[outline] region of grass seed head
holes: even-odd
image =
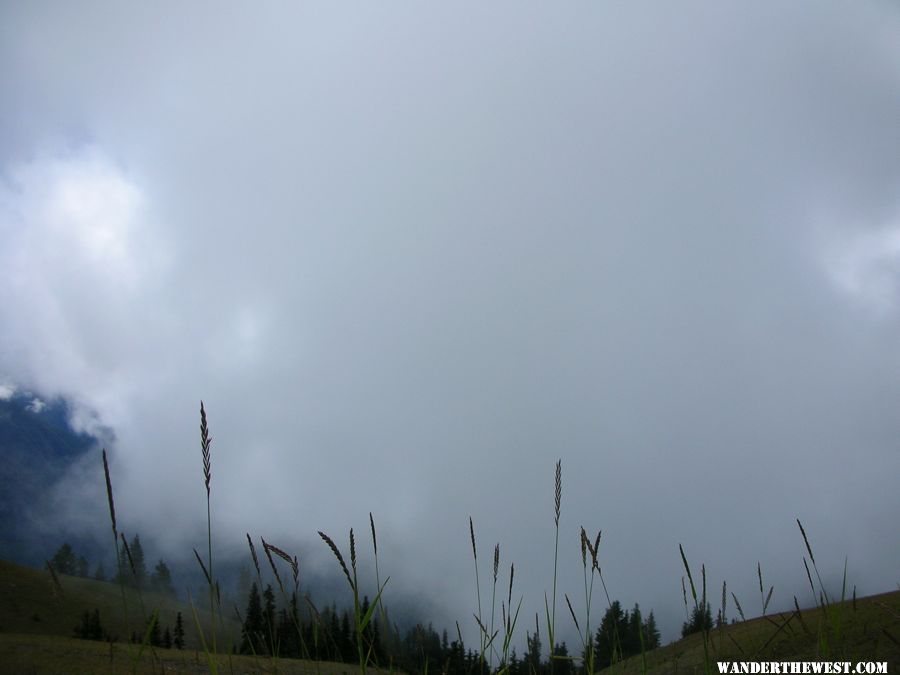
[[[354,533],[351,527],[349,536],[350,542],[351,566],[355,576],[357,569],[357,561],[355,541]]]
[[[210,449],[212,438],[209,436],[205,410],[202,400],[200,412],[201,416],[201,423],[200,427],[201,437],[201,446],[203,461],[203,465],[205,481],[208,497],[210,494],[211,472]]]
[[[558,526],[560,517],[561,507],[561,494],[562,490],[561,483],[561,459],[556,463],[555,480],[555,525]]]
[[[284,592],[283,585],[271,554],[272,554],[274,547],[269,544],[261,537],[261,539],[265,553],[269,562],[277,583],[282,593]]]
[[[332,551],[339,563],[351,587],[351,589],[355,588],[351,576],[340,551],[336,545],[330,537],[322,531],[317,531],[320,537]]]

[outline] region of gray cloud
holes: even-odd
[[[213,432],[213,500],[222,545],[240,546],[244,531],[303,541],[302,553],[326,559],[314,531],[365,530],[370,509],[381,524],[385,562],[398,588],[432,588],[452,620],[469,616],[474,602],[466,517],[473,514],[485,555],[500,540],[505,564],[514,559],[529,615],[540,608],[551,574],[553,462],[564,459],[561,587],[575,597],[580,587],[577,528],[604,529],[603,569],[613,597],[654,609],[672,638],[681,619],[679,542],[751,607],[758,559],[775,587],[779,607],[804,590],[798,515],[834,577],[846,556],[861,593],[892,589],[897,582],[896,524],[900,386],[896,376],[896,231],[900,228],[897,9],[884,2],[736,8],[697,3],[668,8],[472,6],[410,11],[371,7],[349,14],[306,7],[289,12],[89,5],[5,7],[0,22],[0,109],[2,314],[0,375],[44,393],[69,395],[114,428],[124,514],[141,532],[154,530],[173,551],[192,545],[204,512],[197,436],[197,400],[206,400]]]

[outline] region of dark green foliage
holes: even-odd
[[[572,675],[574,668],[566,643],[564,642],[555,646],[552,656],[553,662],[553,671],[554,675]]]
[[[150,583],[152,589],[158,592],[174,596],[175,592],[172,583],[170,570],[164,561],[160,559],[154,570]]]
[[[279,611],[276,635],[276,642],[279,648],[279,657],[300,658],[304,656],[301,637],[302,628],[299,613],[296,592],[291,595],[287,609],[283,609]]]
[[[103,581],[107,580],[105,569],[102,561],[97,564],[93,576],[94,580]]]
[[[644,649],[647,651],[658,648],[661,643],[660,633],[657,627],[653,612],[651,611],[644,625]]]
[[[134,583],[137,588],[143,588],[147,577],[147,573],[144,552],[139,537],[139,535],[135,534],[130,544],[130,548],[134,565]]]
[[[98,609],[94,609],[93,613],[86,611],[83,613],[81,622],[74,630],[75,637],[83,639],[101,641],[105,640],[107,636],[106,632],[103,628],[101,623]]]
[[[168,626],[167,626],[163,635],[162,644],[163,648],[170,649],[172,646],[172,637],[171,632]]]
[[[542,647],[539,632],[536,631],[533,635],[529,633],[526,636],[526,641],[527,649],[522,663],[522,667],[526,673],[538,674],[542,672],[541,653]]]
[[[64,543],[53,556],[50,561],[55,571],[59,574],[71,575],[73,576],[78,574],[78,561],[72,548],[69,543]]]
[[[147,572],[144,551],[138,534],[135,534],[128,546],[121,546],[119,553],[119,566],[121,578],[119,581],[130,587],[141,589],[145,587],[147,579]],[[124,534],[122,541],[125,542]]]
[[[173,646],[178,650],[184,649],[185,644],[184,641],[185,634],[182,613],[178,611],[173,634]]]
[[[147,622],[147,628],[149,628],[149,643],[151,646],[158,647],[162,645],[162,636],[158,619],[159,618],[155,615],[149,618]]]
[[[655,649],[660,646],[660,637],[652,611],[646,621],[643,619],[641,611],[637,603],[631,612],[623,611],[619,602],[615,600],[605,614],[596,635],[594,643],[595,657],[595,667],[602,669],[625,658]]]
[[[274,592],[271,585],[268,584],[263,594],[263,613],[267,642],[268,654],[273,655],[278,654],[276,638],[276,613]]]
[[[701,631],[707,632],[713,628],[713,622],[710,604],[707,602],[696,605],[692,611],[691,616],[689,621],[684,623],[682,629],[682,638]]]
[[[257,585],[255,581],[251,586],[242,632],[242,639],[240,649],[240,654],[264,654],[264,644],[265,626],[261,600]]]

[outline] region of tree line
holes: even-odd
[[[526,650],[520,657],[514,647],[507,663],[498,663],[498,657],[465,646],[460,631],[452,641],[446,630],[439,634],[431,624],[416,624],[403,632],[391,622],[386,608],[379,607],[364,631],[362,640],[369,662],[380,667],[412,673],[441,672],[447,675],[469,675],[503,670],[510,675],[570,675],[577,670],[575,660],[564,641],[553,646],[552,666],[544,654],[539,628],[526,634]],[[279,606],[272,584],[261,591],[255,581],[250,587],[245,612],[237,611],[242,627],[240,646],[235,651],[245,654],[353,663],[358,659],[354,617],[349,610],[339,611],[334,604],[319,612],[306,598],[306,606],[302,608],[295,591]],[[652,611],[644,618],[638,604],[630,611],[624,611],[616,600],[609,607],[591,644],[596,669],[604,668],[627,657],[660,647],[660,634]],[[363,616],[370,610],[370,599],[364,596],[360,609]],[[581,653],[581,661],[587,662],[588,653]]]
[[[152,591],[174,596],[175,592],[170,569],[163,559],[159,559],[152,571],[148,571],[145,553],[139,535],[135,534],[129,543],[123,539],[123,545],[119,547],[119,557],[117,569],[112,576],[108,576],[102,561],[98,562],[94,568],[93,574],[89,574],[90,562],[82,555],[78,555],[68,542],[64,542],[48,562],[56,573],[104,581],[113,581],[129,587]]]

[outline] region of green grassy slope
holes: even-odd
[[[715,661],[851,661],[888,661],[888,672],[893,673],[900,664],[900,590],[830,605],[827,609],[817,608],[803,610],[799,615],[793,612],[774,614],[715,629],[710,633],[709,650],[712,672],[718,673]],[[608,673],[640,673],[645,671],[659,675],[670,673],[705,673],[703,637],[700,633],[646,654],[646,667],[640,656],[633,657],[613,666]]]
[[[188,647],[201,647],[191,606],[164,595],[143,592],[143,612],[137,591],[126,589],[125,607],[119,584],[59,575],[60,589],[56,588],[48,571],[28,568],[4,561],[0,562],[0,633],[20,633],[36,635],[52,635],[72,637],[76,626],[80,625],[83,612],[98,609],[103,628],[122,642],[128,642],[133,631],[143,636],[145,617],[158,610],[161,633],[167,627],[174,628],[177,612],[182,612],[185,630],[185,640]],[[235,619],[226,617],[225,625],[219,629],[219,640],[239,639],[240,629]],[[210,628],[209,612],[203,610],[205,597],[196,600],[197,614],[205,632]]]
[[[61,594],[47,572],[0,561],[0,673],[156,673],[165,672],[206,673],[208,669],[189,605],[151,593],[143,594],[147,613],[159,608],[162,626],[174,626],[176,612],[182,611],[185,623],[187,649],[182,651],[147,648],[137,659],[138,646],[127,644],[132,630],[138,631],[143,624],[137,593],[128,590],[126,598],[130,620],[126,622],[119,585],[65,576],[60,576]],[[773,614],[711,631],[709,648],[714,673],[716,660],[887,661],[890,673],[900,664],[900,591],[834,604],[826,610],[815,608],[796,613]],[[703,638],[697,634],[647,654],[645,662],[639,655],[612,666],[608,673],[704,673]],[[355,672],[355,665],[219,656],[220,672],[260,673],[269,672],[332,675]],[[83,611],[99,609],[103,627],[120,638],[115,644],[73,639],[73,630],[80,622]],[[239,638],[238,622],[230,619],[219,631],[220,652]],[[199,598],[197,612],[205,630],[209,630],[209,615],[200,608],[203,598]]]
[[[144,624],[139,598],[134,590],[126,590],[128,620],[123,607],[121,590],[118,584],[60,575],[60,592],[47,570],[36,570],[0,560],[0,673],[32,674],[157,673],[165,672],[192,673],[209,673],[206,657],[200,641],[190,605],[159,594],[144,593],[143,600],[147,614],[159,609],[161,627],[174,627],[176,614],[181,610],[184,621],[186,647],[184,651],[145,647],[129,644],[131,632],[140,630]],[[357,667],[351,664],[317,663],[300,661],[231,656],[222,653],[217,659],[220,673],[316,673],[320,675],[340,675],[354,673]],[[80,624],[83,611],[99,610],[103,628],[119,638],[113,644],[73,638],[75,626]],[[218,632],[219,652],[227,652],[240,638],[240,627],[235,619],[227,619]],[[205,598],[197,598],[197,613],[205,632],[210,630],[209,612],[202,609]]]

